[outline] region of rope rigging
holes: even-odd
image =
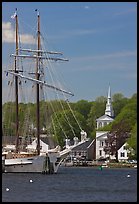
[[[54,74],[54,70],[52,69],[52,65],[50,61],[51,60],[48,60],[48,64],[49,64],[47,67],[47,69],[49,72],[52,83],[55,84],[56,87],[56,81],[57,81],[59,82],[57,78],[55,79],[57,80],[54,80],[53,75],[56,76],[58,76]],[[64,95],[65,100],[67,103],[70,110],[74,118],[80,129],[81,131],[82,129],[73,111],[70,106],[70,105],[67,101],[68,101],[64,93],[62,91],[63,97]],[[61,100],[59,100],[64,113],[66,119],[72,131],[74,136],[76,136],[75,133],[75,132],[69,120],[67,115],[66,114],[65,110],[61,102]],[[58,99],[60,99],[58,94],[55,89],[56,96],[57,94]],[[62,90],[61,84],[59,84],[59,85]],[[48,58],[48,54],[46,53],[44,54],[47,55]],[[44,45],[44,50],[46,50],[45,47]]]
[[[45,84],[42,83],[38,86],[41,88],[42,92],[42,99],[45,100],[49,94],[48,93],[48,88],[53,88],[54,92],[53,96],[55,100],[59,101],[60,106],[62,111],[61,112],[63,115],[65,121],[69,126],[74,137],[76,137],[76,133],[69,117],[62,102],[62,100],[60,100],[60,96],[57,91],[61,91],[62,94],[61,94],[64,99],[63,101],[66,103],[74,119],[80,130],[81,132],[82,130],[81,125],[77,119],[75,114],[71,107],[67,96],[68,92],[64,91],[63,90],[62,85],[59,81],[57,73],[55,76],[55,71],[53,68],[51,60],[55,58],[49,56],[57,54],[55,55],[57,56],[62,55],[62,53],[58,52],[48,52],[44,44],[44,39],[41,32],[42,43],[40,51],[39,49],[36,53],[36,55],[38,51],[40,53],[39,58],[40,65],[39,68],[40,80],[44,81],[42,82],[48,81],[50,80],[53,85],[51,87],[48,82],[47,93],[47,95],[43,88]],[[13,78],[17,77],[20,78],[19,83],[19,88],[21,101],[24,101],[24,103],[29,103],[29,102],[28,98],[24,98],[29,96],[31,99],[33,94],[28,95],[28,91],[23,91],[23,84],[26,84],[26,88],[30,89],[29,84],[25,82],[30,79],[29,74],[34,74],[35,76],[34,69],[34,65],[35,62],[36,63],[35,55],[31,55],[35,57],[34,58],[34,63],[26,64],[23,63],[23,57],[19,58],[15,55],[13,55],[17,60],[17,73],[14,73]],[[22,128],[23,136],[27,134],[24,132],[28,132],[29,128],[29,124],[31,123],[31,114],[30,110],[26,108],[26,112],[24,113],[25,117],[25,119],[22,125]],[[59,110],[59,107],[57,103],[56,104],[57,107],[54,107],[54,102],[53,104],[51,99],[49,102],[52,110],[55,115],[57,122],[57,123],[61,129],[66,139],[68,137],[58,117],[57,110]],[[19,32],[19,54],[26,51],[30,52],[29,50],[23,49],[22,48],[21,39],[21,35]],[[33,87],[32,85],[31,91],[32,89],[33,91],[34,86],[37,82],[37,80],[36,79],[32,77]],[[53,119],[53,117],[51,122],[54,129],[55,135],[56,133],[56,128]],[[20,75],[19,71],[27,75],[26,76],[22,78],[23,75]],[[42,59],[41,58],[44,53],[44,58],[47,59],[46,62]],[[11,83],[14,81],[10,82],[9,83],[11,89],[12,87]],[[41,53],[41,49],[46,50],[47,51],[42,52]],[[24,66],[29,69],[26,71],[24,68]],[[47,115],[48,113],[45,114],[45,119],[47,119]],[[55,61],[56,61],[60,60],[59,56]],[[65,61],[63,57],[61,61]],[[20,71],[19,66],[21,66],[21,70]],[[42,108],[43,110],[48,108]],[[58,85],[59,88],[57,88],[57,83]],[[30,51],[33,52],[33,50]],[[52,96],[51,94],[50,97]]]

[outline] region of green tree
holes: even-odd
[[[83,116],[79,113],[74,111],[75,118],[73,116],[72,112],[68,110],[64,111],[60,111],[54,114],[53,113],[52,119],[53,123],[52,121],[51,133],[52,133],[56,142],[62,147],[63,147],[65,143],[65,139],[67,138],[71,140],[76,136],[77,137],[80,139],[80,131],[81,131],[80,127],[83,127],[81,128],[86,129],[85,122],[85,120]],[[74,119],[76,118],[76,120]],[[78,124],[77,122],[78,120]]]
[[[113,95],[112,100],[113,102],[112,103],[114,111],[115,118],[119,113],[120,113],[123,107],[127,104],[128,100],[128,99],[123,96],[123,94],[119,93],[117,93]]]
[[[88,115],[90,111],[92,104],[92,102],[89,102],[85,100],[81,100],[77,102],[76,101],[74,108],[74,109],[84,116],[85,119],[89,118],[88,117]]]
[[[92,138],[94,138],[96,133],[96,119],[103,115],[105,112],[106,101],[106,97],[102,96],[99,97],[98,96],[94,102],[92,102],[92,105],[90,111],[88,115],[87,124],[90,131],[90,134]]]
[[[133,100],[129,100],[129,102],[125,105],[121,111],[115,119],[113,123],[115,124],[120,122],[121,120],[125,120],[127,124],[128,124],[131,129],[132,129],[135,124],[137,120],[137,103],[136,101],[132,99]]]
[[[127,149],[129,149],[131,151],[129,155],[129,159],[137,159],[137,121],[132,129],[131,133],[131,137],[127,140],[128,146],[127,144]]]

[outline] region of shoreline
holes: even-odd
[[[93,167],[108,168],[137,168],[137,164],[121,163],[122,162],[118,163],[109,163],[111,162],[107,163],[103,162],[99,162],[87,161],[89,162],[85,161],[81,161],[79,162],[66,162],[62,164],[63,166],[70,167],[74,166],[81,167],[88,167],[86,166],[90,167],[88,166]]]

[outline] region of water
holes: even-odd
[[[38,174],[34,174],[10,173],[2,175],[2,202],[137,202],[137,169],[124,168],[122,169],[104,168],[101,170],[97,168],[89,167],[63,167],[61,166],[57,174],[48,175]]]

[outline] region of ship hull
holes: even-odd
[[[56,154],[52,155],[52,153],[49,157],[44,155],[35,156],[24,158],[23,158],[5,159],[3,162],[3,172],[8,173],[28,173],[43,173],[50,174],[57,173],[59,165],[59,163],[57,161],[57,156]]]

